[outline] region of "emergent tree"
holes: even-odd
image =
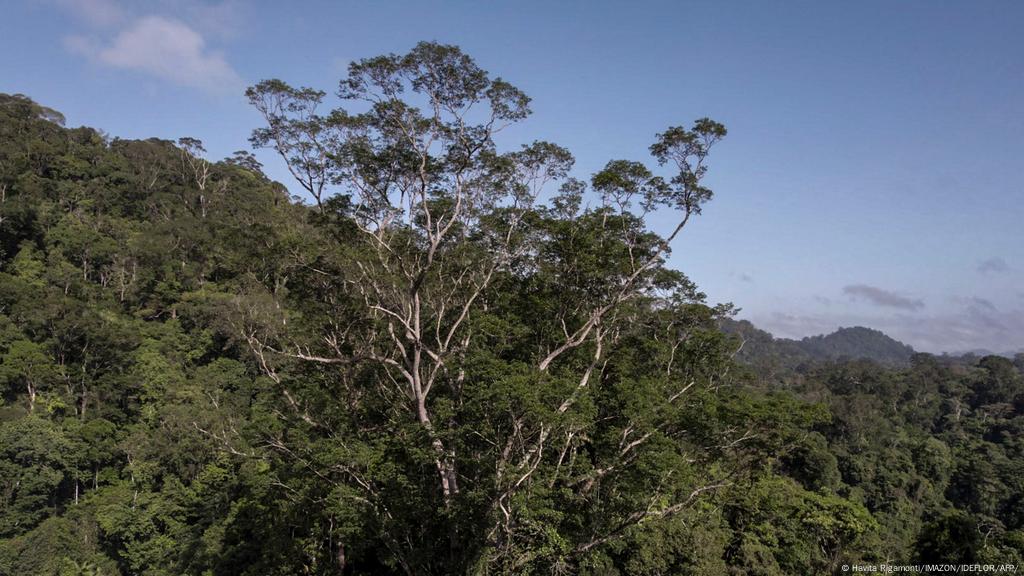
[[[613,160],[586,185],[568,176],[575,160],[565,148],[539,141],[505,152],[494,143],[497,133],[529,116],[529,97],[508,82],[490,76],[457,47],[423,42],[406,55],[387,55],[353,62],[336,95],[350,106],[319,113],[326,93],[269,79],[246,91],[267,124],[253,133],[253,145],[273,148],[316,203],[320,225],[330,228],[338,245],[296,258],[319,288],[309,314],[293,319],[275,315],[276,306],[250,306],[238,325],[267,375],[280,386],[297,424],[338,447],[331,460],[303,459],[315,476],[340,489],[375,518],[371,527],[393,556],[386,560],[410,574],[460,566],[480,572],[567,566],[646,521],[672,516],[726,481],[726,471],[700,467],[704,454],[732,443],[694,425],[694,405],[685,399],[712,391],[729,365],[724,339],[706,327],[724,309],[710,309],[686,277],[663,266],[671,244],[713,193],[703,183],[709,151],[727,131],[709,118],[661,132],[649,151],[672,175],[662,178],[639,162]],[[394,470],[425,503],[437,497],[435,536],[423,535],[425,520],[400,520]],[[654,212],[676,214],[664,238],[649,230],[645,218]],[[295,375],[305,365],[318,365],[324,383],[316,390]],[[267,445],[294,456],[298,450],[279,432]],[[434,470],[431,482],[414,470],[425,454]],[[338,563],[345,563],[344,538],[339,537]]]

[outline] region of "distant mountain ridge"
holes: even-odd
[[[793,341],[799,346],[813,356],[824,359],[836,359],[844,357],[868,359],[887,364],[899,364],[906,363],[916,351],[912,347],[894,339],[878,330],[860,326],[842,327],[830,334],[806,337],[799,341]]]
[[[766,331],[759,329],[747,320],[726,319],[721,322],[721,328],[724,332],[742,337],[744,343],[736,357],[742,362],[774,371],[786,368],[790,369],[807,362],[846,359],[865,359],[892,366],[906,365],[915,352],[912,347],[894,339],[878,330],[860,326],[842,327],[830,334],[806,337],[799,340],[775,337]]]
[[[984,348],[977,348],[964,351],[943,354],[950,356],[969,358],[979,358],[992,355],[1006,357],[1004,358],[1012,359],[1019,355],[1024,354],[1024,347],[1016,350],[1006,350],[1002,352],[997,352]]]

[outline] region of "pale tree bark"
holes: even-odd
[[[486,304],[493,284],[521,257],[538,265],[529,243],[521,239],[530,218],[540,214],[535,204],[552,183],[566,176],[573,160],[566,150],[541,142],[507,154],[497,153],[493,136],[527,113],[525,96],[501,81],[488,79],[475,65],[443,46],[422,45],[405,57],[389,56],[354,64],[338,95],[370,110],[356,115],[338,109],[323,117],[316,113],[326,94],[309,88],[295,89],[279,81],[264,81],[246,92],[268,125],[254,133],[253,143],[279,152],[297,182],[313,197],[321,214],[341,217],[357,230],[356,246],[338,271],[308,269],[345,287],[364,322],[355,328],[325,321],[317,342],[290,337],[282,317],[273,330],[261,328],[257,319],[238,327],[264,372],[279,387],[292,416],[314,428],[329,429],[277,372],[278,363],[287,360],[346,368],[371,364],[381,376],[375,384],[392,408],[420,426],[432,452],[437,490],[447,507],[462,493],[459,465],[467,456],[456,452],[434,398],[457,397],[466,373],[464,359],[474,342],[473,320]],[[571,418],[581,400],[603,378],[611,357],[637,318],[628,310],[637,302],[654,299],[655,277],[675,240],[711,193],[700,184],[708,149],[725,134],[721,125],[699,121],[693,130],[669,129],[651,149],[660,162],[674,165],[679,174],[666,182],[639,165],[623,164],[628,174],[612,174],[598,187],[605,208],[602,226],[628,221],[631,204],[641,204],[640,221],[659,206],[675,209],[678,217],[665,237],[652,242],[642,229],[601,230],[628,250],[628,269],[616,272],[605,291],[574,303],[551,319],[561,327],[562,337],[545,343],[531,365],[538,382],[570,371],[566,365],[583,366],[570,376],[575,385],[551,405],[544,418],[510,414],[504,436],[494,443],[494,483],[486,562],[520,567],[525,560],[514,551],[517,526],[516,496],[538,483],[551,487],[565,485],[586,496],[633,464],[651,439],[667,431],[657,426],[625,425],[615,454],[584,477],[573,476],[574,463],[588,439],[588,426]],[[574,547],[574,554],[584,553],[617,537],[646,520],[674,515],[723,482],[709,481],[684,495],[656,493],[645,507]],[[372,482],[354,467],[338,471],[340,480],[323,471],[314,471],[328,481],[354,484],[381,517],[387,513]],[[668,380],[679,385],[666,393],[665,405],[675,405],[697,382],[677,366],[675,353],[682,340],[674,341],[663,370]],[[405,545],[394,539],[386,541],[407,574],[413,570],[399,551]],[[349,202],[340,214],[329,214],[330,198],[335,191]],[[279,442],[274,449],[294,455],[289,447]],[[669,496],[676,499],[667,505],[654,505]]]
[[[443,77],[446,66],[460,66],[467,75],[479,76],[479,69],[427,47],[412,63],[351,77],[347,97],[370,105],[377,113],[356,121],[347,116],[338,121],[315,115],[324,93],[306,89],[296,90],[272,80],[250,90],[250,99],[267,120],[268,128],[255,134],[254,141],[273,147],[287,160],[293,176],[316,200],[321,209],[329,180],[353,198],[353,220],[364,237],[370,258],[357,260],[347,283],[361,299],[366,314],[377,322],[379,333],[363,334],[357,341],[348,334],[325,333],[326,353],[314,353],[300,348],[268,349],[303,361],[341,363],[357,360],[377,363],[398,384],[411,417],[423,427],[434,450],[439,486],[447,503],[459,490],[456,454],[448,448],[433,419],[431,398],[438,385],[458,379],[456,361],[471,343],[470,320],[493,279],[515,253],[514,238],[522,218],[547,183],[563,175],[572,159],[557,146],[536,155],[511,155],[512,165],[501,177],[508,181],[496,182],[492,136],[520,116],[521,94],[501,83],[462,86],[463,78]],[[478,250],[466,236],[480,227],[479,216],[495,206],[507,207],[507,224],[489,251]],[[407,107],[399,98],[398,84],[412,85],[422,97],[425,113]],[[345,157],[355,148],[385,160],[367,166]],[[467,120],[473,107],[490,109],[475,125]],[[453,95],[453,84],[467,90]],[[354,354],[341,353],[342,348],[355,350]]]

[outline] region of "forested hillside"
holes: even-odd
[[[589,574],[831,574],[849,562],[976,561],[1024,564],[1024,362],[991,356],[965,367],[916,353],[906,366],[813,358],[770,379],[736,360],[742,339],[718,328],[733,308],[712,305],[684,274],[664,265],[672,243],[713,194],[701,181],[724,127],[706,118],[653,137],[653,165],[616,159],[585,183],[571,178],[570,152],[546,141],[500,150],[492,135],[529,114],[529,97],[486,73],[455,47],[423,43],[407,55],[372,58],[353,64],[338,93],[350,109],[323,110],[324,93],[271,80],[250,88],[249,99],[267,119],[252,141],[281,153],[311,203],[293,198],[245,151],[221,161],[208,160],[198,139],[124,141],[90,128],[65,128],[60,114],[17,94],[0,96],[0,575]],[[665,238],[650,231],[644,218],[655,210],[676,215],[677,227]],[[815,344],[840,357],[846,349],[825,339]]]
[[[830,334],[806,337],[800,340],[776,338],[745,320],[738,321],[731,318],[722,318],[719,326],[727,333],[739,337],[744,346],[738,355],[741,360],[752,363],[773,359],[784,361],[794,367],[801,362],[829,360],[864,359],[892,366],[907,366],[915,353],[913,348],[898,341],[877,330],[858,326],[838,329]]]

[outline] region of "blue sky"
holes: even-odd
[[[21,92],[66,114],[69,125],[90,125],[124,138],[193,136],[202,139],[215,159],[248,147],[247,137],[260,121],[241,96],[245,86],[270,76],[332,92],[350,60],[409,49],[420,39],[459,44],[486,69],[514,83],[533,98],[534,115],[508,137],[551,140],[570,148],[577,157],[577,176],[585,177],[612,158],[643,159],[655,132],[706,115],[727,124],[731,134],[714,152],[709,180],[717,196],[677,244],[671,262],[692,277],[713,301],[731,301],[743,309],[741,316],[781,336],[800,337],[858,324],[878,328],[922,350],[1024,349],[1024,34],[1024,3],[1008,1],[716,2],[266,2],[179,0],[7,0],[0,18],[0,92]],[[281,164],[264,151],[258,154],[271,176],[288,183]]]

